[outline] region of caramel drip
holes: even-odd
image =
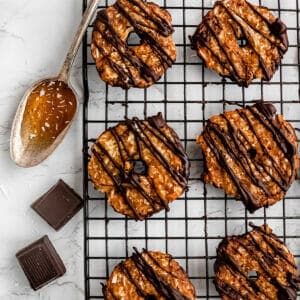
[[[155,196],[148,194],[140,183],[139,179],[139,175],[135,174],[132,170],[126,172],[125,166],[126,161],[130,161],[139,160],[144,161],[142,149],[147,149],[165,169],[178,185],[185,189],[187,188],[187,178],[189,174],[189,162],[186,154],[178,138],[174,132],[173,141],[166,135],[162,129],[166,124],[160,113],[158,115],[148,118],[146,122],[140,120],[136,118],[122,122],[127,126],[128,130],[133,133],[138,154],[138,158],[131,156],[129,152],[126,148],[125,144],[121,137],[113,127],[108,129],[111,133],[117,145],[122,163],[121,165],[116,162],[110,154],[100,143],[96,142],[95,146],[92,151],[96,158],[103,168],[113,181],[114,185],[122,196],[132,211],[136,219],[141,220],[143,219],[130,200],[127,196],[126,184],[130,184],[134,188],[143,196],[155,211],[155,206],[159,205],[168,210],[168,201],[161,198],[155,186],[149,177],[147,178],[152,187]],[[177,170],[173,168],[169,162],[160,152],[151,140],[151,135],[155,137],[182,160],[182,170]],[[111,168],[104,162],[107,157],[114,169],[118,169],[118,175],[114,175]]]
[[[234,276],[237,273],[245,279],[246,283],[242,288],[247,289],[248,293],[253,295],[257,298],[262,294],[268,299],[270,299],[266,291],[262,290],[256,282],[250,279],[247,272],[241,267],[239,263],[235,261],[235,253],[241,255],[237,248],[243,248],[253,260],[257,261],[263,273],[257,275],[263,275],[270,279],[270,283],[276,287],[278,291],[277,294],[278,299],[292,300],[296,300],[297,296],[297,291],[300,290],[300,279],[299,275],[295,275],[297,268],[293,262],[289,260],[286,254],[281,248],[276,245],[277,242],[284,247],[283,243],[275,235],[260,227],[250,224],[254,229],[254,230],[240,237],[236,236],[227,238],[220,243],[217,252],[218,258],[214,266],[215,272],[219,272],[219,268],[223,265],[226,264]],[[226,295],[233,299],[238,295],[244,299],[241,293],[234,286],[227,282],[217,279],[215,282],[217,288],[221,293]],[[281,283],[276,276],[273,275],[272,268],[276,268],[279,273],[287,273],[286,277],[287,285]],[[278,262],[279,260],[287,262],[294,271],[294,273],[289,272],[279,267]],[[261,240],[265,242],[269,248],[263,247],[260,242]],[[237,247],[228,249],[229,245],[235,245]],[[243,239],[247,239],[248,243],[242,242]],[[269,247],[273,253],[270,252]]]
[[[107,55],[102,47],[97,47],[103,57],[105,57],[111,67],[119,76],[123,82],[124,88],[128,88],[133,85],[136,85],[136,80],[131,70],[132,67],[136,69],[140,75],[146,82],[159,80],[160,75],[156,73],[154,69],[147,65],[132,49],[128,47],[127,42],[122,41],[116,31],[110,23],[106,10],[101,10],[98,13],[94,26],[94,31],[100,33],[103,39],[117,51],[122,61],[122,65],[120,65],[109,55]],[[173,28],[167,21],[163,19],[156,13],[151,11],[143,1],[139,0],[130,0],[129,2],[139,10],[139,16],[143,20],[137,21],[121,2],[123,1],[117,1],[114,6],[130,23],[143,42],[147,42],[159,58],[164,68],[165,69],[171,66],[175,60],[165,51],[163,47],[155,37],[152,32],[156,32],[166,37],[173,33]],[[101,26],[97,26],[97,21],[105,25],[104,29],[101,29]]]
[[[21,126],[21,135],[22,143],[25,148],[33,148],[37,150],[41,150],[50,146],[64,129],[65,129],[73,118],[76,111],[77,105],[76,98],[73,92],[66,83],[57,80],[57,81],[46,80],[35,87],[29,96],[26,106]]]
[[[289,141],[277,120],[274,116],[276,111],[272,104],[266,104],[259,102],[252,107],[248,106],[245,109],[268,131],[272,134],[274,140],[286,159],[288,160],[292,171],[290,178],[286,178],[285,175],[273,156],[270,153],[262,143],[254,127],[253,122],[243,110],[237,110],[238,115],[245,120],[256,139],[260,145],[263,152],[273,164],[272,165],[273,172],[269,171],[265,166],[255,159],[251,159],[251,157],[239,135],[243,131],[235,129],[224,113],[222,116],[227,125],[228,130],[225,132],[216,124],[209,120],[203,132],[203,137],[208,146],[214,154],[218,162],[228,174],[236,187],[243,202],[250,212],[253,212],[260,207],[260,200],[252,193],[244,182],[240,180],[226,157],[227,154],[246,175],[252,183],[260,189],[267,197],[272,196],[267,186],[262,180],[265,176],[261,169],[261,166],[266,174],[267,173],[282,191],[286,192],[295,176],[295,155],[297,151],[296,147]],[[275,173],[279,178],[281,180],[276,180]]]

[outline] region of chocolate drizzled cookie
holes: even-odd
[[[202,175],[203,181],[223,189],[227,195],[232,195],[237,199],[241,200],[249,211],[253,212],[259,208],[269,206],[282,199],[295,178],[299,165],[297,149],[297,139],[294,130],[290,124],[284,120],[283,115],[276,115],[276,110],[272,103],[259,102],[254,105],[214,116],[209,119],[203,131],[197,140],[203,150],[205,169]]]
[[[102,79],[111,85],[115,86],[119,86],[125,89],[132,87],[137,87],[142,88],[147,87],[159,80],[167,68],[171,67],[176,58],[176,48],[172,38],[173,28],[171,22],[171,16],[166,10],[153,3],[148,3],[142,0],[118,0],[115,4],[103,10],[99,11],[96,18],[92,35],[91,50],[98,71]],[[133,31],[140,37],[141,41],[139,45],[130,47],[127,42],[129,36]]]
[[[184,300],[191,300],[196,299],[195,294],[195,290],[187,275],[177,262],[173,259],[171,255],[157,252],[143,250],[140,254],[135,247],[134,252],[131,257],[117,265],[114,269],[107,282],[103,287],[104,298],[108,300],[115,299],[121,299],[125,300],[140,299],[155,300],[153,299]]]
[[[206,67],[214,70],[222,76],[230,78],[243,86],[248,86],[254,78],[261,78],[269,81],[277,69],[285,52],[288,48],[287,28],[280,19],[276,18],[267,8],[254,5],[244,0],[222,0],[215,3],[214,7],[204,18],[191,39],[193,48],[197,50],[198,55],[204,60]]]
[[[97,139],[91,150],[92,154],[88,166],[88,170],[90,177],[96,188],[107,194],[109,202],[116,211],[139,220],[141,220],[164,208],[168,210],[168,203],[178,198],[187,188],[187,180],[189,173],[189,164],[187,156],[176,133],[168,126],[160,113],[158,115],[150,117],[144,121],[134,118],[131,120],[127,119],[116,126],[108,129]]]
[[[215,274],[215,285],[223,300],[235,300],[239,299],[260,300],[270,299],[271,300],[297,300],[297,293],[300,289],[300,278],[294,258],[292,254],[287,248],[285,244],[274,235],[268,225],[258,227],[251,224],[253,230],[241,236],[233,236],[225,238],[220,244],[217,250],[217,258],[214,266]]]

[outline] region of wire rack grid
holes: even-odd
[[[197,299],[219,299],[213,284],[213,267],[217,246],[223,237],[234,234],[241,234],[248,230],[249,220],[259,225],[266,221],[286,243],[300,264],[300,182],[298,178],[288,192],[286,198],[269,208],[260,210],[253,214],[249,214],[240,202],[226,196],[223,192],[201,182],[200,175],[203,169],[203,161],[199,147],[195,144],[195,138],[201,131],[207,119],[212,115],[250,103],[255,99],[262,99],[273,102],[277,108],[295,128],[299,128],[300,118],[300,32],[299,28],[300,12],[300,0],[281,1],[277,0],[252,0],[252,3],[267,6],[287,24],[290,44],[289,49],[273,79],[269,83],[256,80],[247,88],[240,87],[228,80],[224,80],[212,71],[206,69],[196,54],[190,47],[189,35],[192,35],[202,18],[213,5],[213,0],[155,0],[154,2],[168,9],[172,16],[175,29],[174,38],[177,45],[177,61],[158,83],[147,89],[131,89],[127,91],[107,85],[100,80],[90,53],[90,42],[92,26],[89,27],[83,46],[83,79],[85,100],[83,110],[83,142],[84,146],[83,165],[83,190],[85,202],[84,212],[85,292],[86,299],[103,299],[100,282],[105,282],[116,263],[130,256],[133,247],[169,252],[187,271],[197,291]],[[178,133],[189,156],[191,167],[191,174],[189,180],[189,190],[173,203],[169,213],[161,212],[142,222],[137,222],[114,212],[108,204],[104,195],[94,190],[87,173],[88,151],[94,139],[107,128],[114,125],[121,120],[135,116],[142,118],[153,115],[161,111],[167,121]],[[103,9],[115,1],[102,1],[98,9]],[[130,36],[129,43],[134,44],[138,43],[137,37]],[[87,1],[83,0],[83,9]]]

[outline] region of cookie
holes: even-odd
[[[203,181],[224,190],[227,195],[231,195],[242,202],[251,213],[262,207],[267,207],[282,199],[295,178],[299,165],[297,149],[298,144],[294,129],[281,115],[276,115],[276,109],[272,103],[257,102],[255,105],[213,116],[208,121],[197,141],[200,145],[204,158],[204,171],[202,175]]]
[[[220,1],[216,1],[213,9],[208,12],[199,26],[191,39],[193,48],[197,50],[198,55],[202,58],[207,68],[213,69],[222,76],[227,77],[235,81],[241,86],[248,86],[254,78],[259,78],[269,81],[277,69],[285,52],[287,51],[288,47],[287,29],[285,24],[271,13],[268,8],[254,5],[244,0],[224,0]]]
[[[99,11],[96,18],[92,35],[91,52],[96,64],[96,66],[102,80],[113,86],[117,86],[127,89],[131,87],[145,88],[157,82],[165,72],[176,61],[176,47],[172,38],[172,34],[174,30],[171,23],[172,19],[168,11],[153,3],[140,0],[118,0],[115,4],[110,6],[103,10]],[[129,35],[134,32],[137,34],[141,40],[140,44],[132,47],[127,44]]]
[[[119,123],[117,126],[110,128],[100,135],[91,149],[92,154],[88,166],[88,171],[91,179],[95,187],[101,191],[106,193],[109,202],[116,211],[133,218],[137,220],[141,220],[164,208],[168,210],[168,203],[173,201],[179,197],[187,188],[187,180],[189,173],[189,164],[187,156],[176,133],[168,126],[160,113],[159,114],[148,118],[144,121],[137,118],[129,119]]]
[[[258,227],[251,224],[253,230],[241,236],[233,236],[225,238],[218,247],[217,252],[217,258],[214,265],[215,277],[214,283],[223,300],[238,299],[261,300],[269,299],[272,300],[297,300],[297,293],[300,289],[300,278],[294,258],[292,254],[287,248],[285,244],[274,235],[268,225]]]
[[[103,289],[104,299],[110,300],[111,299],[115,300],[120,299],[124,300],[141,299],[153,300],[157,299],[180,300],[189,300],[196,299],[195,294],[195,290],[187,275],[180,265],[173,259],[171,255],[159,252],[149,251],[149,252],[144,249],[142,253],[139,253],[135,247],[134,252],[131,257],[117,265],[114,269]]]

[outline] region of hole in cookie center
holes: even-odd
[[[258,275],[257,271],[253,270],[250,270],[248,273],[248,278],[255,281],[256,280],[258,279]]]
[[[147,166],[143,160],[134,160],[133,163],[133,167],[132,172],[137,175],[146,175],[147,171]]]
[[[135,32],[131,32],[128,37],[127,40],[127,44],[129,48],[131,48],[140,44],[140,38]]]
[[[237,39],[237,44],[241,47],[245,47],[248,43],[247,39],[245,37],[241,37]]]
[[[250,148],[249,150],[248,148],[248,153],[250,157],[250,159],[254,159],[256,156],[257,152],[254,148]]]

